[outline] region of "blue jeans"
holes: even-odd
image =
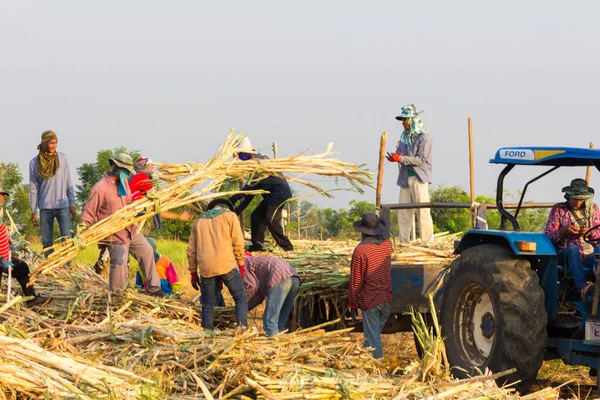
[[[381,339],[381,333],[390,314],[391,310],[391,303],[384,302],[370,309],[362,311],[362,322],[365,339],[364,346],[374,348],[372,354],[374,358],[379,359],[383,358]]]
[[[276,286],[270,289],[267,296],[263,319],[263,327],[267,336],[273,336],[280,332],[284,331],[298,291],[300,285],[300,281],[298,277],[293,276],[288,278]]]
[[[248,323],[247,318],[248,310],[246,293],[244,287],[242,278],[238,268],[233,268],[231,271],[225,274],[207,278],[203,276],[200,283],[201,287],[202,321],[202,328],[210,330],[214,329],[213,325],[214,317],[214,311],[216,296],[216,288],[217,280],[221,280],[228,289],[234,299],[235,305],[235,315],[237,325],[247,327]]]
[[[54,241],[54,219],[56,218],[58,224],[61,237],[71,237],[72,225],[70,212],[68,207],[57,209],[48,209],[40,210],[40,223],[42,242],[44,248],[52,246]],[[43,253],[47,256],[53,252],[53,250],[49,250]]]
[[[594,254],[591,254],[584,257],[583,261],[581,260],[578,246],[571,245],[565,249],[561,249],[558,253],[558,264],[563,265],[566,253],[566,261],[570,272],[573,277],[576,286],[578,290],[582,290],[586,284],[587,280],[584,274],[584,266],[591,266],[596,268]],[[600,246],[596,246],[594,252],[600,253]]]

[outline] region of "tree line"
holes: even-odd
[[[367,201],[351,200],[347,209],[320,208],[307,200],[292,199],[284,205],[287,211],[286,228],[289,237],[293,239],[356,239],[360,238],[353,228],[353,222],[359,220],[363,214],[376,212],[375,204]],[[11,194],[5,203],[5,207],[26,236],[36,237],[39,229],[32,226],[29,199],[29,187],[21,173],[17,164],[1,161],[0,166],[0,180],[5,190]],[[121,147],[98,151],[95,161],[82,164],[76,170],[79,182],[76,186],[76,198],[78,210],[86,203],[90,190],[110,168],[109,160],[122,152],[130,154],[134,160],[140,157],[139,151],[132,151]],[[431,209],[435,232],[464,232],[471,227],[472,215],[468,209]],[[150,236],[183,240],[188,240],[191,227],[190,222],[164,219],[162,229],[151,228]],[[459,186],[448,187],[440,186],[430,191],[431,202],[451,202],[470,203],[470,195]],[[526,231],[543,231],[549,210],[545,209],[523,209],[519,216],[520,227]],[[487,221],[489,229],[497,229],[500,225],[500,214],[495,210],[488,210]],[[257,195],[244,214],[244,226],[250,228],[250,214],[259,201]],[[396,236],[398,232],[396,212],[391,212],[390,231]],[[230,179],[220,190],[235,190],[239,184],[238,179]],[[477,196],[477,203],[495,203],[495,197]],[[509,193],[505,193],[505,199],[514,200]],[[183,208],[173,212],[185,212]]]

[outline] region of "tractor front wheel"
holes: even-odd
[[[517,373],[499,379],[499,384],[521,381],[516,386],[522,392],[527,391],[534,382],[542,362],[547,339],[546,327],[547,315],[544,304],[544,294],[539,284],[538,276],[530,267],[529,261],[517,258],[500,245],[482,245],[463,251],[458,259],[453,262],[450,273],[445,283],[441,314],[442,325],[446,341],[447,355],[454,375],[460,378],[475,375],[487,368],[496,374],[516,367]]]

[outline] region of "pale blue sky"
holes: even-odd
[[[181,162],[206,159],[216,149],[231,127],[245,130],[256,147],[267,150],[277,140],[281,156],[293,155],[309,147],[320,153],[333,140],[342,160],[365,164],[376,171],[380,133],[389,131],[388,150],[393,150],[402,125],[394,119],[402,106],[411,102],[424,111],[423,120],[434,139],[433,187],[459,185],[468,190],[467,116],[474,119],[477,194],[493,195],[499,166],[487,164],[498,147],[523,145],[586,146],[595,139],[600,77],[600,56],[598,51],[600,2],[510,1],[506,2],[454,1],[407,2],[309,1],[291,3],[279,1],[230,2],[101,1],[3,2],[0,6],[0,126],[3,160],[19,163],[26,175],[26,164],[35,154],[41,132],[50,128],[59,135],[59,149],[68,155],[73,167],[94,158],[97,150],[122,146],[137,149],[154,159]],[[534,200],[561,200],[560,188],[586,171],[579,169],[553,175],[532,187]],[[374,201],[374,190],[362,195],[337,192],[335,200],[312,199],[323,207],[346,208],[350,199]],[[382,201],[397,202],[395,165],[386,166]],[[514,193],[523,181],[514,172],[508,186]],[[529,176],[524,168],[518,175]]]

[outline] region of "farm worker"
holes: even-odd
[[[153,163],[151,159],[147,157],[139,157],[134,164],[135,174],[130,178],[129,183],[132,195],[132,201],[134,201],[145,196],[147,192],[153,189],[152,179],[153,173]]]
[[[584,266],[595,266],[594,252],[600,252],[600,247],[594,247],[600,238],[600,230],[598,226],[600,222],[600,211],[593,201],[594,190],[588,186],[584,179],[578,178],[572,180],[569,186],[563,187],[562,191],[565,195],[566,202],[556,204],[550,211],[546,226],[545,233],[555,245],[558,251],[558,263],[564,266],[568,265],[576,286],[581,292],[582,299],[594,294],[594,284],[587,282],[584,273]],[[588,236],[593,245],[585,241],[583,237],[592,227],[596,227]]]
[[[351,274],[349,290],[349,301],[351,309],[360,308],[362,312],[362,321],[365,339],[364,346],[374,348],[372,353],[374,358],[379,359],[383,358],[381,335],[383,328],[390,314],[392,298],[391,265],[392,243],[382,235],[386,232],[386,227],[376,214],[364,214],[360,221],[354,222],[354,229],[362,234],[362,240],[353,251],[351,263]]]
[[[402,122],[403,130],[395,153],[387,153],[388,161],[398,163],[399,173],[397,184],[400,188],[399,203],[415,203],[430,202],[429,189],[432,173],[432,139],[425,128],[419,116],[422,112],[417,112],[414,104],[403,106],[400,115],[395,118]],[[416,210],[420,236],[422,244],[430,243],[433,239],[433,224],[429,207]],[[410,235],[413,221],[414,209],[398,210],[399,240],[407,244],[410,240]]]
[[[246,293],[244,289],[243,278],[245,274],[244,257],[244,239],[239,220],[233,211],[233,204],[225,199],[215,199],[209,203],[205,212],[199,215],[192,225],[187,251],[188,262],[191,275],[191,283],[195,290],[201,289],[202,319],[202,328],[209,330],[213,330],[214,311],[217,287],[222,281],[227,288],[235,301],[235,314],[237,326],[248,327],[247,314],[248,309]]]
[[[295,269],[282,259],[272,256],[262,255],[258,256],[245,256],[246,273],[244,279],[244,284],[248,301],[248,309],[251,310],[260,305],[266,297],[266,303],[263,316],[263,327],[267,336],[273,336],[285,330],[300,284],[300,279]]]
[[[161,289],[166,295],[179,294],[181,293],[181,285],[176,271],[170,259],[158,252],[156,241],[152,238],[147,238],[148,243],[149,242],[153,249],[157,272],[159,276]],[[136,285],[140,287],[145,287],[145,281],[139,269],[136,273]]]
[[[293,246],[290,240],[286,235],[282,223],[282,207],[285,202],[292,197],[292,193],[287,181],[282,176],[271,175],[253,182],[249,182],[244,186],[242,190],[263,190],[268,193],[262,195],[263,199],[256,207],[251,215],[251,245],[247,251],[264,251],[265,230],[268,228],[275,242],[285,251],[293,251]],[[237,155],[240,160],[265,159],[268,157],[255,152],[248,141],[243,143]],[[229,199],[234,204],[241,200],[241,202],[235,209],[235,214],[240,215],[250,203],[255,196],[251,194],[236,194]]]
[[[149,295],[163,298],[164,294],[160,288],[160,279],[156,270],[153,251],[151,246],[142,234],[138,233],[134,224],[106,238],[105,244],[107,244],[110,258],[109,285],[109,291],[116,293],[123,291],[128,284],[128,257],[131,253],[140,265],[147,286],[146,290]],[[87,203],[84,207],[81,217],[80,225],[83,229],[113,214],[131,203],[131,194],[127,179],[134,171],[132,158],[127,154],[122,153],[110,160],[111,168],[104,176],[91,190]]]
[[[136,172],[129,180],[129,189],[130,187],[132,201],[135,201],[145,196],[147,192],[153,189],[152,177],[153,171],[152,159],[145,157],[140,157],[134,164],[134,168]],[[94,266],[96,273],[101,274],[108,262],[109,257],[107,245],[99,244],[98,246],[100,250],[99,256]],[[160,218],[154,215],[155,224],[160,227]]]
[[[30,270],[27,264],[13,255],[11,248],[11,243],[7,227],[4,221],[3,209],[1,207],[5,199],[9,194],[0,185],[0,282],[3,273],[7,273],[11,268],[11,274],[19,283],[23,291],[24,296],[33,298],[25,302],[29,306],[33,306],[42,304],[48,299],[36,294],[32,285],[28,287]]]
[[[33,225],[40,225],[43,248],[47,248],[53,245],[54,237],[54,220],[56,219],[62,237],[71,237],[72,221],[76,218],[74,189],[72,183],[69,162],[65,154],[56,151],[58,143],[57,135],[52,130],[43,132],[40,143],[37,148],[40,153],[30,161],[29,171],[31,219]],[[43,253],[47,256],[53,252],[48,250]]]

